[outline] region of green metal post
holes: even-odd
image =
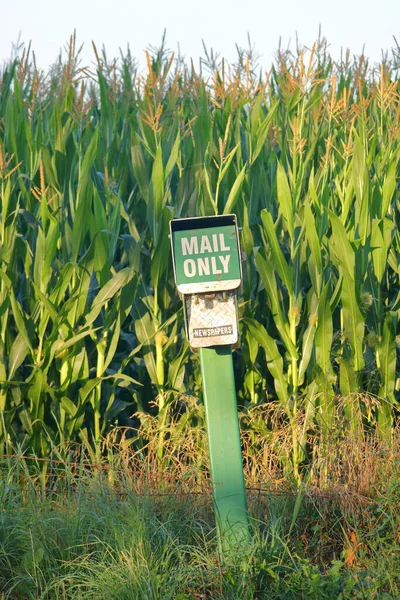
[[[200,348],[200,355],[201,370],[203,382],[205,410],[213,494],[220,548],[225,557],[233,552],[237,555],[237,552],[249,542],[250,536],[242,460],[235,388],[231,346],[218,346],[210,348]]]

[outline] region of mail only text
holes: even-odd
[[[198,258],[186,258],[183,262],[183,269],[186,277],[191,278],[197,275],[218,275],[229,272],[229,262],[231,258],[230,251],[230,247],[225,245],[224,233],[205,235],[200,236],[182,237],[181,242],[182,256],[195,256]],[[203,256],[208,253],[217,253],[217,256]]]
[[[174,239],[177,283],[225,280],[240,279],[239,253],[238,249],[236,231],[233,226],[224,226],[215,228],[175,232],[176,239]]]

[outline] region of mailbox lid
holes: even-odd
[[[242,275],[236,214],[208,217],[201,217],[185,219],[175,219],[170,222],[171,239],[175,281],[178,289],[181,293],[186,294],[228,290],[237,288],[241,285]]]

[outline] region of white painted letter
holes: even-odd
[[[225,246],[224,234],[222,233],[219,234],[220,242],[220,251],[228,251],[230,250],[229,246]]]
[[[208,252],[212,253],[212,251],[213,251],[209,240],[207,235],[203,235],[201,239],[200,255],[201,254],[205,253],[203,252]]]
[[[223,271],[224,273],[228,273],[228,266],[231,255],[227,255],[225,256],[219,256],[220,259],[223,267]]]
[[[198,257],[197,261],[198,267],[198,275],[210,275],[210,270],[209,259],[208,257],[203,259]]]
[[[189,242],[188,238],[181,238],[181,240],[182,254],[185,255],[189,254],[190,255],[194,254],[198,254],[198,242],[197,237],[191,237]]]
[[[217,234],[212,234],[213,244],[213,248],[214,252],[218,252],[218,241]]]
[[[211,257],[212,273],[215,274],[220,274],[223,272],[219,269],[217,269],[216,262],[216,257]]]
[[[195,276],[196,274],[196,264],[194,260],[192,259],[186,259],[183,264],[184,273],[186,277],[190,278]]]

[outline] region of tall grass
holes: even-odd
[[[102,437],[116,424],[136,430],[146,414],[157,415],[164,428],[168,428],[174,394],[187,393],[201,397],[200,368],[185,339],[180,300],[174,287],[167,226],[171,218],[236,212],[241,229],[241,244],[246,257],[240,314],[242,347],[234,354],[239,403],[246,411],[268,401],[279,407],[279,426],[289,428],[291,443],[284,461],[297,479],[312,455],[311,435],[319,436],[329,455],[329,441],[339,404],[353,434],[366,425],[373,427],[387,444],[391,444],[400,384],[397,361],[400,301],[399,280],[399,86],[397,53],[373,67],[364,56],[333,61],[325,40],[319,40],[310,51],[279,51],[268,73],[257,72],[250,53],[240,52],[238,65],[229,65],[208,52],[199,69],[174,58],[163,43],[146,53],[147,71],[140,74],[129,51],[113,62],[95,48],[96,73],[79,67],[79,53],[72,35],[67,53],[45,74],[39,70],[28,50],[2,68],[0,82],[0,183],[1,187],[0,324],[0,442],[2,452],[15,443],[38,456],[46,456],[52,445],[80,440],[99,461]],[[276,423],[265,416],[264,435],[271,435]],[[163,458],[161,433],[159,455]]]
[[[18,598],[41,600],[81,599],[188,600],[207,598],[236,600],[305,598],[319,600],[387,598],[393,600],[399,596],[399,506],[398,469],[386,478],[381,475],[379,493],[374,498],[356,497],[351,502],[331,493],[326,496],[311,493],[305,497],[301,507],[289,493],[264,491],[263,495],[250,495],[252,539],[244,555],[239,551],[229,564],[221,565],[215,536],[211,505],[202,495],[183,493],[172,497],[151,485],[151,480],[147,478],[147,492],[138,487],[138,477],[132,470],[113,467],[110,479],[110,461],[97,465],[98,475],[93,477],[93,467],[82,461],[74,464],[60,459],[51,463],[46,486],[42,485],[42,469],[25,461],[17,451],[17,456],[1,466],[0,489],[0,596],[2,600]],[[120,446],[115,455],[116,462],[126,460]]]

